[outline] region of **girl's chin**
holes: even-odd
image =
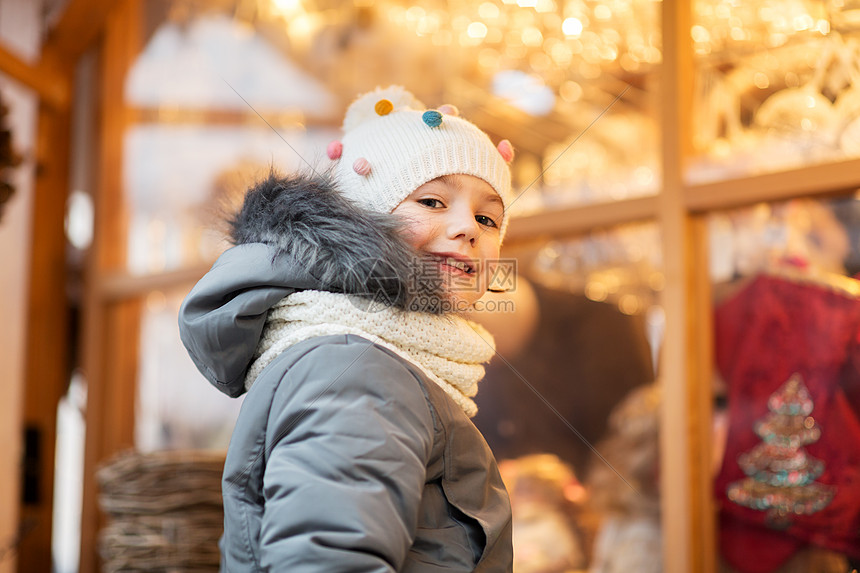
[[[464,296],[464,293],[452,292],[449,295],[449,299],[454,307],[454,310],[458,312],[467,312],[473,310],[473,305],[482,297],[475,293],[468,293],[473,296]]]

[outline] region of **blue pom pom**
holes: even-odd
[[[439,111],[433,110],[427,110],[422,115],[422,119],[426,124],[432,128],[438,127],[442,122],[442,115]]]

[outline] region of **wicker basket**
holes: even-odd
[[[99,499],[101,508],[109,517],[108,524],[100,533],[99,545],[105,571],[188,572],[218,571],[219,562],[218,540],[223,530],[223,511],[220,485],[225,455],[193,451],[148,453],[126,452],[113,459],[96,472],[101,491]]]

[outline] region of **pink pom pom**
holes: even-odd
[[[509,140],[505,139],[500,141],[497,147],[498,150],[505,162],[509,163],[513,160],[514,156],[514,151],[512,145]]]
[[[454,116],[459,116],[459,111],[457,107],[451,104],[443,104],[437,108],[437,111],[445,115]]]
[[[340,158],[342,154],[343,147],[342,143],[338,140],[333,140],[327,147],[327,155],[331,160],[335,160]]]
[[[354,162],[353,167],[354,171],[361,176],[367,176],[371,170],[371,166],[368,160],[364,158],[359,158]]]

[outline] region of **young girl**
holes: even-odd
[[[351,104],[344,122],[344,138],[329,145],[328,156],[335,161],[330,182],[319,176],[283,178],[272,175],[251,189],[232,225],[234,247],[226,251],[186,298],[180,311],[181,338],[198,368],[218,389],[233,397],[248,391],[229,446],[223,479],[225,530],[221,543],[223,571],[410,571],[511,571],[511,508],[493,456],[471,421],[477,384],[494,349],[487,331],[457,315],[486,292],[490,263],[498,256],[510,202],[510,144],[504,141],[497,147],[474,125],[458,117],[452,105],[428,111],[401,87],[367,93]]]

